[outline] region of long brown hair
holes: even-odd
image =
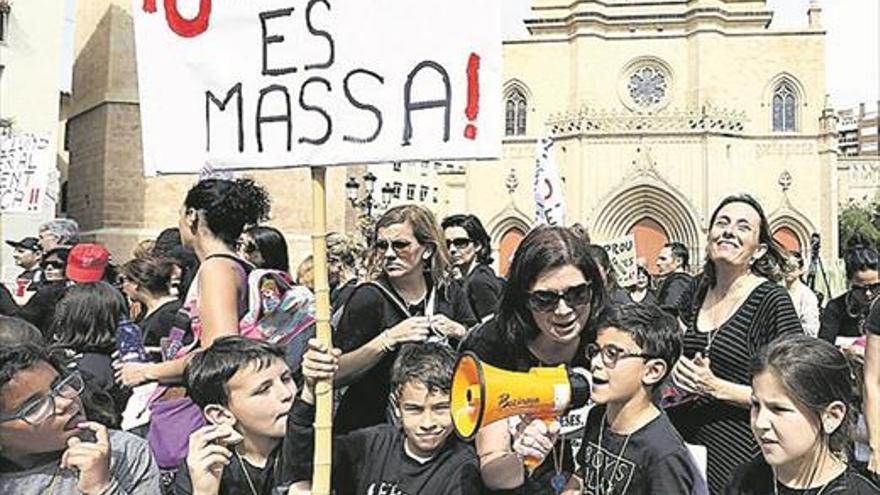
[[[374,242],[377,237],[379,229],[385,228],[391,225],[400,224],[408,222],[412,228],[416,240],[422,245],[429,245],[433,248],[427,269],[435,287],[444,287],[450,279],[451,257],[445,244],[443,234],[439,227],[433,214],[427,209],[413,203],[392,208],[380,217],[376,224],[371,241]],[[376,254],[375,249],[371,247],[371,262],[370,279],[376,279],[382,272],[381,261]]]

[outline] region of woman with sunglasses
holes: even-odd
[[[497,277],[491,266],[492,262],[490,239],[478,217],[471,214],[459,214],[446,217],[441,225],[453,265],[464,282],[470,304],[477,318],[482,320],[495,313],[503,286],[503,280]]]
[[[707,477],[711,493],[720,494],[737,466],[756,457],[761,450],[749,431],[749,408],[752,391],[748,366],[751,359],[770,342],[788,335],[804,333],[789,294],[779,282],[786,257],[783,249],[771,236],[768,222],[759,203],[748,194],[725,197],[711,215],[707,240],[707,257],[694,302],[695,312],[683,336],[683,353],[673,370],[672,381],[682,393],[695,400],[683,401],[667,411],[686,442],[705,447],[707,452]]]
[[[587,345],[595,340],[594,326],[606,303],[604,284],[598,267],[588,252],[586,243],[567,228],[543,226],[532,230],[517,248],[496,315],[474,330],[462,344],[461,349],[475,352],[485,363],[508,370],[525,371],[533,367],[564,365],[586,369],[590,367],[585,351]],[[579,440],[584,423],[582,412],[563,418],[562,423],[567,426],[560,436],[558,423],[548,426],[541,420],[520,423],[517,428],[509,427],[509,421],[499,421],[485,426],[478,433],[476,443],[484,484],[491,490],[513,490],[505,493],[540,495],[558,493],[574,471],[574,447],[571,440]],[[524,456],[536,459],[538,464],[530,473],[523,463]]]
[[[477,323],[461,286],[451,280],[449,258],[442,235],[431,212],[418,205],[404,205],[390,209],[378,220],[375,228],[372,258],[372,272],[368,281],[356,287],[344,307],[334,339],[343,353],[340,359],[336,383],[348,386],[340,402],[333,429],[340,433],[387,422],[387,402],[390,391],[390,369],[401,345],[443,340],[455,344],[466,335],[467,329]]]
[[[145,441],[133,435],[108,428],[89,415],[86,406],[90,403],[79,396],[84,392],[84,381],[78,373],[70,371],[35,344],[25,344],[0,349],[0,493],[23,495],[89,495],[106,494],[153,495],[161,493],[158,470]]]
[[[41,330],[46,340],[51,341],[51,330],[56,305],[63,295],[66,289],[70,284],[65,275],[65,270],[70,247],[57,247],[46,252],[41,261],[41,266],[44,276],[44,281],[38,288],[36,292],[31,298],[18,312],[15,316],[27,320]]]
[[[871,306],[880,294],[880,252],[860,235],[856,234],[848,241],[848,248],[844,256],[846,276],[850,289],[842,295],[828,302],[820,318],[819,337],[834,344],[838,337],[856,338],[865,334],[863,324]]]
[[[287,243],[281,231],[269,226],[254,226],[244,231],[239,239],[238,254],[241,258],[246,259],[258,268],[278,270],[289,274],[290,269]]]

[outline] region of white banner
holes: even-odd
[[[536,157],[534,189],[536,206],[536,224],[557,225],[561,226],[565,225],[564,218],[565,207],[563,185],[555,163],[555,145],[551,138],[541,138],[536,147]]]
[[[0,131],[0,213],[35,213],[41,210],[46,191],[49,171],[54,157],[48,138],[29,134],[19,134],[8,131]]]
[[[619,287],[627,287],[636,283],[637,277],[637,257],[635,239],[633,234],[626,235],[609,241],[600,241],[595,243],[604,248],[609,255],[612,267],[615,272]]]
[[[145,171],[149,176],[158,173],[194,173],[208,164],[216,169],[261,168],[374,162],[497,158],[501,146],[501,0],[133,0]]]

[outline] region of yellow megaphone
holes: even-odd
[[[481,362],[473,352],[464,352],[458,361],[453,375],[451,395],[452,418],[456,433],[463,441],[472,439],[482,426],[515,415],[527,414],[548,420],[586,404],[590,393],[590,384],[585,376],[568,371],[563,364],[556,367],[535,367],[526,372],[514,372],[501,369]]]

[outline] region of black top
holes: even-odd
[[[865,327],[866,333],[876,335],[880,335],[880,299],[874,303],[870,312],[865,322]]]
[[[68,285],[67,281],[60,281],[56,282],[47,282],[40,286],[28,302],[18,311],[17,316],[28,321],[41,330],[47,342],[52,342],[51,327],[53,322],[56,304],[63,296]]]
[[[708,489],[700,471],[679,434],[674,428],[666,415],[662,413],[656,418],[629,436],[613,433],[606,422],[602,432],[602,442],[599,446],[600,427],[606,407],[597,405],[589,413],[582,446],[578,454],[580,469],[577,473],[584,483],[584,493],[601,493],[605,495],[650,495],[654,494],[707,495]]]
[[[346,354],[364,345],[384,331],[410,317],[425,314],[425,302],[409,308],[383,277],[376,282],[358,285],[345,305],[335,334],[336,344]],[[334,430],[343,433],[386,422],[386,406],[390,391],[390,371],[398,351],[386,352],[379,361],[356,381],[350,384],[342,398],[334,420]],[[477,323],[468,303],[465,292],[458,283],[453,282],[444,289],[436,289],[434,313],[441,314],[469,328]]]
[[[818,336],[827,341],[834,344],[837,337],[858,337],[863,334],[860,326],[860,322],[864,314],[852,316],[847,309],[846,299],[849,293],[848,291],[842,295],[831,300],[822,311],[820,322],[820,328]]]
[[[114,371],[112,367],[112,360],[109,353],[84,352],[77,355],[76,366],[82,375],[85,386],[97,400],[112,401],[107,407],[113,415],[114,424],[106,425],[112,428],[119,428],[122,415],[131,394],[131,390],[117,383],[114,378]]]
[[[4,284],[0,283],[0,315],[7,316],[15,316],[19,310],[19,307],[15,301],[10,291]]]
[[[880,488],[853,469],[849,469],[823,487],[808,489],[793,489],[777,482],[776,491],[773,486],[774,478],[772,470],[763,457],[759,456],[738,468],[731,482],[725,489],[724,495],[777,495],[827,495],[880,495]]]
[[[332,472],[334,489],[337,495],[479,495],[481,487],[479,462],[472,446],[460,441],[452,433],[429,461],[421,463],[406,454],[404,447],[405,436],[400,429],[391,425],[383,424],[335,436],[332,447]],[[286,483],[312,479],[314,443],[314,407],[297,399],[288,418],[288,430],[283,449],[285,456],[282,465],[282,480]]]
[[[352,278],[345,283],[334,288],[330,293],[331,307],[331,315],[337,312],[347,301],[350,297],[358,283],[357,278]]]
[[[507,370],[524,372],[534,367],[545,365],[533,355],[524,342],[518,343],[513,342],[499,324],[497,318],[492,318],[473,330],[460,346],[460,351],[472,351],[483,361],[493,366]],[[557,440],[555,451],[562,450],[562,473],[566,479],[575,471],[575,454],[582,440],[585,410],[581,409],[559,418],[564,435]],[[554,491],[551,484],[552,478],[556,475],[552,456],[548,455],[543,463],[537,467],[523,485],[515,489],[491,492],[496,494],[523,495],[553,495]],[[589,369],[589,363],[586,357],[585,348],[587,344],[595,340],[595,335],[586,328],[579,343],[579,348],[569,367]]]
[[[233,453],[229,463],[223,470],[218,495],[249,495],[253,493],[244,472],[245,470],[258,495],[277,495],[274,490],[277,485],[275,477],[276,471],[280,471],[279,467],[281,455],[277,447],[269,456],[265,467],[261,468],[252,465],[242,457],[240,458]],[[174,495],[193,495],[194,493],[188,468],[185,459],[179,467],[174,478],[173,491]]]
[[[749,366],[753,357],[770,342],[784,335],[804,333],[790,297],[784,288],[770,281],[765,281],[753,290],[742,304],[719,329],[706,332],[698,332],[695,328],[698,312],[693,317],[683,338],[683,355],[693,357],[698,351],[707,357],[706,347],[711,335],[713,342],[708,353],[711,369],[718,378],[738,384],[750,386]],[[708,480],[712,493],[720,493],[736,467],[758,455],[759,448],[751,433],[749,408],[702,397],[696,400],[668,410],[670,418],[687,442],[706,446],[708,450]]]
[[[608,296],[609,304],[614,305],[620,305],[631,304],[633,301],[627,291],[618,287],[616,287],[608,291]]]
[[[180,300],[176,299],[165,303],[141,321],[139,325],[142,331],[144,339],[144,345],[150,347],[159,347],[161,338],[168,336],[171,328],[174,326],[177,313],[183,304]]]
[[[683,317],[690,313],[689,309],[693,302],[693,287],[695,284],[695,278],[685,272],[674,272],[665,277],[659,289],[657,296],[658,304],[661,308],[677,317]]]
[[[475,315],[481,321],[487,317],[496,313],[498,305],[504,285],[503,279],[497,277],[491,267],[485,264],[478,263],[472,271],[465,277],[465,288],[467,292],[468,300]]]

